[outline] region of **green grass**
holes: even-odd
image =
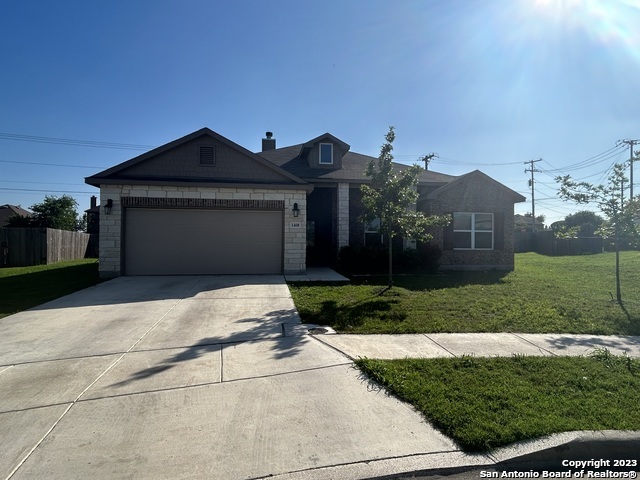
[[[584,430],[639,430],[640,424],[640,361],[611,355],[604,349],[589,357],[558,357],[552,358],[516,356],[511,358],[480,358],[380,360],[360,359],[356,363],[369,377],[403,400],[413,404],[433,425],[452,438],[466,451],[485,451],[517,441],[537,438],[557,432]]]
[[[343,333],[491,332],[619,334],[640,335],[640,252],[630,251],[621,253],[621,267],[623,306],[611,300],[615,293],[614,255],[610,253],[584,256],[548,257],[532,253],[516,254],[515,271],[509,273],[491,272],[443,272],[432,275],[398,276],[391,291],[379,294],[386,283],[386,277],[361,277],[348,285],[334,286],[293,283],[290,291],[304,323],[329,324]]]
[[[98,274],[98,264],[96,259],[85,259],[68,262],[61,262],[49,265],[43,265],[24,267],[0,268],[0,318],[7,316],[88,287],[100,282]]]

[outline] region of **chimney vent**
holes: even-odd
[[[266,132],[265,135],[267,137],[262,139],[262,149],[263,153],[265,151],[272,150],[276,149],[276,139],[271,137],[273,137],[273,132]]]
[[[95,208],[97,205],[97,200],[96,196],[91,196],[90,199],[90,208]]]

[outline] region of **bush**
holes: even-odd
[[[374,246],[345,246],[340,249],[338,257],[338,269],[347,274],[383,274],[388,272],[388,252],[387,247],[379,244]],[[439,269],[442,252],[439,247],[420,243],[416,249],[409,248],[393,252],[393,267],[394,273],[434,273]]]

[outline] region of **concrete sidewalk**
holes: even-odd
[[[342,335],[330,334],[316,336],[319,340],[353,359],[360,357],[377,358],[381,359],[455,357],[466,355],[482,357],[522,355],[535,356],[586,356],[598,348],[606,348],[612,353],[618,355],[626,354],[632,357],[640,357],[640,336],[609,336],[554,334],[486,333],[431,333],[425,334],[376,335]]]

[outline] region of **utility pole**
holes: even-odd
[[[632,199],[634,195],[633,189],[634,183],[634,179],[633,175],[634,171],[633,165],[634,161],[633,154],[633,147],[638,144],[640,144],[640,140],[632,140],[627,139],[618,141],[618,145],[625,144],[629,145],[630,151],[630,158],[629,162],[630,166],[630,198]]]
[[[425,164],[425,170],[429,170],[429,165],[432,159],[439,156],[435,153],[431,153],[420,157],[420,159],[419,160],[424,162]]]
[[[535,233],[535,224],[536,220],[535,215],[535,198],[534,175],[535,172],[540,172],[540,170],[537,170],[534,166],[535,163],[542,161],[541,157],[540,159],[535,160],[531,160],[524,162],[526,166],[526,164],[530,164],[530,168],[525,169],[525,173],[531,172],[531,178],[529,182],[531,188],[532,198],[532,233]]]

